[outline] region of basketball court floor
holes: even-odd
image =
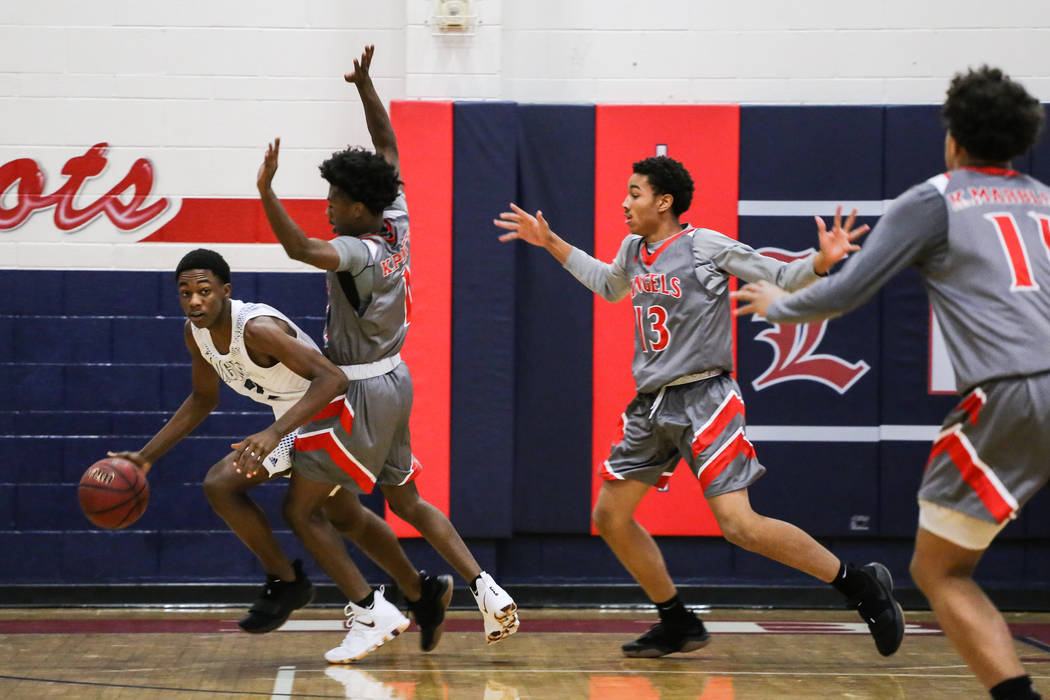
[[[428,655],[419,651],[415,627],[353,665],[329,666],[321,655],[341,640],[341,610],[316,607],[297,612],[281,630],[262,636],[246,635],[235,626],[241,609],[6,609],[0,610],[0,698],[75,698],[115,700],[186,698],[331,698],[426,700],[729,700],[753,698],[986,698],[986,694],[949,646],[929,612],[909,612],[906,641],[895,656],[879,657],[861,621],[850,611],[698,609],[713,635],[711,643],[700,651],[654,659],[625,659],[618,647],[655,622],[646,610],[521,610],[521,632],[502,643],[487,648],[476,611],[451,611],[440,646]],[[1050,690],[1050,614],[1006,614],[1021,657],[1039,689]]]

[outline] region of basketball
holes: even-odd
[[[79,483],[78,490],[79,503],[86,517],[97,526],[108,529],[121,529],[135,522],[145,511],[149,498],[149,487],[145,475],[135,463],[119,457],[108,457],[98,461],[86,470]]]

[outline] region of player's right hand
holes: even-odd
[[[535,217],[513,203],[510,202],[511,212],[502,212],[499,219],[493,219],[493,224],[510,232],[499,237],[500,242],[504,242],[519,239],[536,246],[545,246],[553,239],[553,234],[541,211],[537,211]]]
[[[139,466],[144,474],[147,474],[153,464],[147,460],[137,451],[125,451],[117,452],[107,451],[107,456],[120,458],[128,460]]]
[[[280,139],[278,136],[268,147],[262,163],[257,174],[257,187],[260,193],[270,189],[272,184],[273,179],[278,168],[278,160],[280,143]]]

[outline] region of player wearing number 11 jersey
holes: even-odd
[[[932,449],[919,491],[919,525],[911,570],[946,634],[994,698],[1036,698],[1003,618],[972,579],[974,568],[999,531],[1050,478],[1050,190],[1041,182],[1010,169],[1009,160],[1026,152],[1036,142],[1045,114],[1039,102],[997,69],[985,67],[953,78],[942,112],[946,127],[945,162],[949,170],[911,188],[891,204],[864,249],[841,272],[790,297],[771,285],[749,285],[736,294],[748,303],[738,313],[759,313],[776,322],[798,322],[840,314],[859,306],[903,268],[917,266],[945,338],[962,401],[946,418]]]
[[[600,469],[604,480],[592,515],[599,533],[657,607],[661,622],[640,638],[622,646],[628,657],[654,657],[699,649],[709,640],[702,622],[680,602],[656,542],[634,518],[635,510],[648,490],[665,483],[680,460],[685,460],[697,478],[726,540],[822,579],[841,591],[865,618],[882,655],[895,653],[903,638],[904,618],[892,594],[892,581],[884,565],[874,563],[859,568],[844,564],[805,532],[786,522],[758,515],[751,509],[746,488],[765,472],[745,434],[744,407],[738,385],[729,375],[733,366],[728,284],[730,274],[748,281],[769,280],[793,289],[807,285],[858,246],[853,243],[868,227],[851,230],[852,216],[844,229],[821,235],[820,252],[791,263],[779,262],[719,233],[682,224],[678,217],[688,209],[693,193],[693,180],[679,161],[663,156],[635,162],[623,205],[629,232],[611,265],[603,263],[562,241],[549,227],[540,211],[534,217],[515,205],[493,223],[509,231],[500,240],[518,239],[545,248],[587,287],[610,302],[632,296],[635,318],[635,349],[632,369],[638,393],[624,411],[621,437]]]

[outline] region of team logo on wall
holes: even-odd
[[[762,374],[752,381],[752,386],[757,392],[784,381],[805,380],[819,382],[842,394],[870,370],[870,366],[863,360],[851,363],[835,355],[816,353],[817,349],[826,332],[828,320],[815,323],[784,325],[771,323],[772,327],[757,334],[754,338],[772,345],[774,353],[773,363]],[[757,249],[760,253],[785,262],[796,260],[808,256],[810,251],[791,252],[771,247]]]
[[[46,174],[53,164],[24,157],[14,159],[0,165],[0,232],[5,240],[33,241],[64,240],[73,235],[80,241],[134,241],[144,238],[161,227],[178,213],[180,202],[177,198],[159,197],[154,194],[155,170],[150,160],[118,150],[111,154],[109,144],[101,141],[80,154],[68,158],[55,175]]]

